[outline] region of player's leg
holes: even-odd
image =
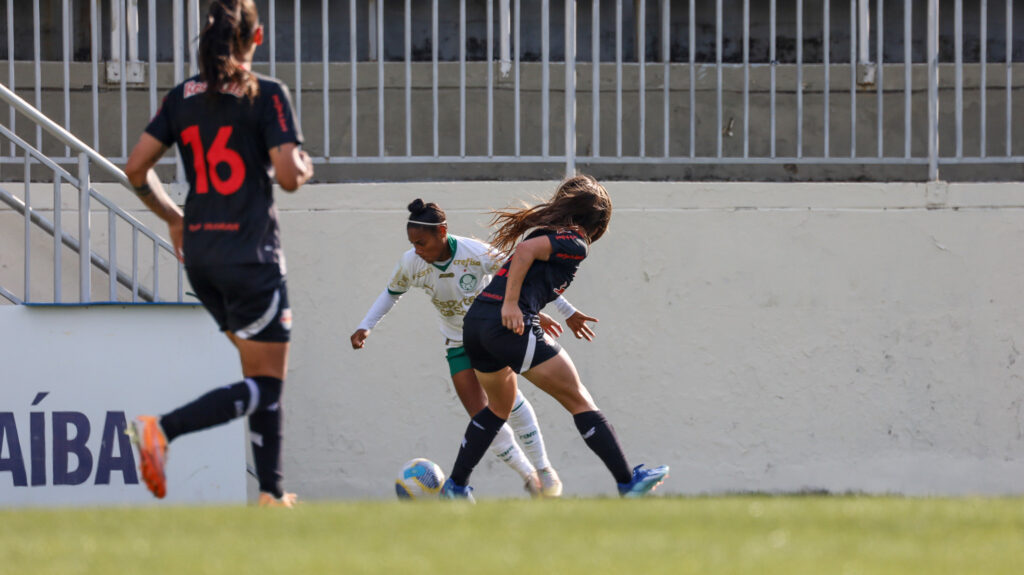
[[[578,373],[571,359],[563,349],[554,356],[524,372],[523,376],[561,403],[573,416],[574,421],[588,447],[598,455],[615,478],[618,483],[629,482],[632,474],[613,429],[594,402],[589,392],[580,380]]]
[[[275,396],[262,398],[256,409],[248,414],[249,434],[260,493],[259,505],[291,507],[297,497],[291,493],[285,493],[282,483],[281,459],[283,427],[283,411],[281,405],[281,397],[287,370],[292,318],[285,280],[275,265],[261,267],[268,289],[266,293],[272,293],[270,305],[249,306],[247,311],[238,310],[239,317],[252,318],[258,310],[262,312],[255,320],[234,331],[236,345],[239,350],[243,372],[249,377],[270,386],[275,386],[278,391]]]
[[[514,470],[523,479],[525,488],[531,495],[539,496],[542,485],[536,470],[524,452],[516,442],[513,431],[508,424],[502,426],[491,445],[491,450],[494,455]],[[460,370],[451,374],[453,385],[460,400],[471,417],[483,409],[487,404],[487,397],[469,364],[462,347],[449,349],[448,358],[452,371]]]
[[[589,392],[579,379],[578,373],[571,359],[564,349],[560,349],[556,355],[534,366],[522,374],[528,379],[557,400],[572,414],[577,428],[588,447],[602,460],[617,482],[620,494],[626,497],[637,497],[645,495],[662,483],[669,473],[667,465],[645,470],[642,464],[631,470],[625,458],[613,427],[598,408]]]
[[[163,416],[141,416],[134,418],[127,431],[138,448],[140,471],[146,485],[156,497],[161,498],[166,494],[165,464],[169,442],[179,435],[223,423],[239,415],[235,408],[235,401],[248,402],[248,388],[243,381],[216,389],[185,405]],[[222,331],[228,330],[228,309],[226,295],[217,270],[205,267],[186,267],[189,281],[198,298]]]
[[[514,404],[507,423],[514,433],[517,440],[537,471],[536,477],[540,483],[540,495],[548,497],[560,497],[562,492],[562,484],[560,478],[548,459],[544,441],[534,409],[531,403],[522,393],[521,389],[517,389],[517,393]]]
[[[287,364],[291,319],[284,279],[276,265],[262,266],[227,266],[217,269],[189,269],[189,278],[199,298],[238,350],[242,366],[244,380],[215,389],[160,417],[140,417],[132,424],[140,452],[140,464],[147,486],[160,498],[167,490],[163,464],[166,459],[166,445],[178,436],[223,424],[238,417],[248,416],[255,460],[261,490],[279,499],[284,495],[280,485],[281,414],[279,406]]]
[[[295,499],[294,494],[285,493],[282,483],[281,459],[283,427],[283,412],[281,408],[281,394],[283,389],[284,375],[287,371],[288,343],[244,340],[238,339],[237,343],[245,374],[263,373],[268,375],[250,375],[246,378],[260,382],[260,391],[270,388],[277,393],[269,396],[261,396],[257,407],[248,413],[249,435],[260,493],[260,505],[279,505],[290,507]]]
[[[487,394],[490,403],[473,416],[467,428],[449,479],[455,485],[462,488],[467,487],[470,475],[505,422],[514,402],[516,387],[516,375],[511,369],[506,367],[498,371],[486,373],[476,372],[477,379]]]

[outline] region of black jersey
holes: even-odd
[[[272,167],[269,154],[270,148],[289,143],[302,144],[302,135],[296,123],[287,86],[275,79],[257,75],[259,90],[254,100],[225,88],[218,98],[209,98],[206,93],[206,83],[196,76],[173,88],[165,98],[159,111],[146,128],[147,132],[166,145],[177,144],[190,187],[184,210],[184,262],[190,266],[259,263],[283,263],[277,215],[272,193]]]
[[[588,245],[580,234],[570,229],[560,229],[556,230],[538,229],[528,235],[525,239],[545,236],[549,238],[552,248],[551,255],[547,261],[539,260],[534,261],[526,274],[520,292],[518,304],[524,315],[534,316],[547,304],[556,299],[569,287],[580,264],[588,254]],[[482,292],[477,296],[473,306],[467,316],[475,315],[474,310],[478,313],[488,313],[479,304],[503,304],[511,258],[509,259]]]

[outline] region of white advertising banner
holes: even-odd
[[[237,354],[202,308],[190,306],[114,306],[56,307],[0,306],[0,506],[88,506],[148,504],[243,503],[246,499],[246,445],[244,419],[175,439],[170,448],[167,467],[168,491],[164,500],[155,500],[141,481],[132,447],[124,431],[129,420],[139,414],[162,414],[214,388],[240,379]]]

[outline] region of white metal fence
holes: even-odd
[[[927,178],[938,179],[940,166],[956,164],[1019,164],[1024,162],[1021,130],[1014,131],[1014,104],[1022,101],[1021,42],[1014,34],[1014,0],[942,1],[950,10],[939,13],[940,0],[645,0],[458,0],[458,16],[441,10],[456,0],[258,0],[268,37],[255,67],[290,84],[309,148],[318,164],[554,164],[571,173],[580,165],[862,165],[927,166]],[[62,0],[56,18],[62,50],[59,62],[40,58],[40,1],[6,2],[8,86],[34,97],[35,106],[62,120],[65,128],[91,135],[93,147],[120,163],[165,91],[196,71],[195,52],[202,7],[199,0]],[[15,14],[33,10],[33,59],[15,59]],[[469,59],[469,13],[481,13],[486,31],[482,59]],[[751,58],[750,39],[762,22],[751,23],[752,9],[769,23],[767,58]],[[979,27],[980,55],[974,62],[964,63],[965,12]],[[795,18],[795,58],[784,62],[777,47],[781,23]],[[998,22],[1005,47],[1001,62],[989,62],[990,22]],[[940,62],[940,23],[953,23],[951,57]],[[429,59],[412,47],[429,20]],[[90,32],[84,41],[71,30],[87,11]],[[457,36],[457,57],[447,61],[438,48]],[[812,62],[804,56],[811,34],[820,45]],[[0,163],[20,163],[13,142]],[[159,44],[170,36],[171,57],[160,58]],[[58,163],[75,163],[68,149],[55,155]],[[727,46],[742,45],[738,59],[725,54]],[[556,41],[564,43],[560,62],[552,59]],[[524,47],[539,34],[539,55]],[[902,36],[885,30],[902,19]],[[903,62],[893,61],[896,44],[902,44]],[[87,62],[73,60],[85,47],[90,50]],[[10,128],[26,137],[10,111]],[[318,52],[304,37],[320,36]],[[40,129],[35,127],[36,148],[42,148]],[[577,48],[589,52],[589,59],[577,58]],[[80,118],[91,109],[90,126]],[[139,60],[143,39],[147,61]],[[914,51],[923,34],[924,50]]]

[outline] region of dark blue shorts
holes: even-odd
[[[290,342],[292,317],[287,294],[285,278],[276,263],[260,264],[250,264],[215,266],[186,266],[189,281],[196,296],[215,320],[221,331],[230,331],[242,339],[267,342]]]
[[[536,317],[526,317],[526,328],[520,336],[502,325],[500,315],[484,317],[465,317],[463,326],[464,346],[473,368],[481,372],[494,372],[510,366],[515,373],[521,373],[552,358],[560,352],[561,346],[544,333]]]

